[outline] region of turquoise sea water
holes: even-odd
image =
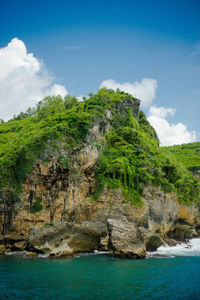
[[[106,255],[79,255],[72,259],[27,258],[10,256],[0,256],[0,299],[85,299],[179,299],[200,299],[200,256],[192,256],[168,258],[150,258],[143,260],[137,260],[113,258]]]

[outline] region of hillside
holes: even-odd
[[[163,147],[163,149],[170,151],[176,158],[179,161],[188,169],[192,171],[200,170],[200,142],[193,142],[195,143],[190,143],[186,144],[173,146],[169,147]]]
[[[0,186],[6,198],[16,201],[20,196],[23,181],[37,159],[48,160],[48,155],[62,144],[66,151],[85,143],[91,126],[100,121],[103,128],[107,122],[112,130],[104,131],[102,141],[97,145],[100,151],[100,155],[96,167],[96,188],[91,197],[95,202],[105,186],[112,189],[120,188],[125,196],[125,201],[130,201],[135,204],[142,205],[141,195],[145,186],[149,184],[160,187],[166,192],[178,191],[179,200],[188,204],[199,201],[199,187],[197,181],[186,168],[191,169],[199,165],[198,143],[159,149],[159,142],[155,132],[146,119],[145,115],[139,108],[140,101],[127,94],[119,91],[115,92],[111,90],[101,89],[98,93],[89,97],[82,102],[78,102],[76,98],[68,96],[64,99],[60,97],[47,97],[34,108],[28,109],[26,113],[22,113],[11,120],[0,124]],[[56,158],[61,162],[64,168],[70,168],[70,162],[66,155]]]
[[[143,112],[139,109],[140,101],[128,94],[118,91],[102,89],[96,94],[92,94],[82,102],[71,96],[62,97],[48,97],[38,103],[36,107],[19,114],[9,121],[0,123],[0,230],[3,234],[0,238],[0,253],[25,249],[54,256],[70,256],[78,252],[90,252],[95,249],[108,250],[115,256],[137,258],[145,258],[146,251],[153,251],[166,242],[175,243],[169,239],[173,238],[180,241],[200,235],[200,215],[198,206],[199,196],[199,181],[168,149],[160,148],[156,133],[147,120]]]

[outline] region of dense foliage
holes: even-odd
[[[25,113],[21,113],[10,121],[0,123],[0,188],[4,190],[10,198],[14,199],[20,195],[23,180],[36,160],[48,149],[58,146],[61,139],[65,144],[66,150],[82,143],[85,139],[92,123],[97,122],[110,122],[113,129],[105,134],[105,140],[100,146],[101,151],[96,170],[96,192],[93,196],[93,200],[98,199],[98,195],[102,192],[105,186],[112,189],[121,188],[126,200],[138,205],[142,204],[141,197],[144,186],[148,184],[159,186],[166,192],[177,191],[180,200],[188,204],[199,201],[199,184],[189,171],[165,148],[159,148],[159,142],[155,132],[146,119],[145,115],[137,107],[138,100],[128,94],[118,91],[102,89],[96,95],[90,94],[90,97],[79,103],[76,98],[67,96],[63,99],[59,97],[47,97],[34,108],[29,108]],[[60,164],[65,168],[70,163],[63,157]],[[41,208],[39,200],[32,209],[36,211]],[[107,118],[108,110],[111,114],[111,118]],[[125,103],[121,107],[120,103]]]
[[[67,97],[63,99],[60,97],[48,97],[39,102],[36,108],[32,109],[28,109],[26,113],[21,113],[8,122],[2,122],[0,125],[0,185],[1,189],[5,190],[9,197],[13,197],[15,199],[19,194],[21,190],[21,185],[23,180],[29,171],[36,159],[40,157],[44,150],[48,147],[56,147],[56,141],[64,137],[65,139],[66,147],[73,147],[75,144],[80,143],[88,131],[90,121],[94,116],[84,111],[84,103],[77,104],[78,101],[72,97]]]
[[[38,198],[37,198],[31,206],[30,211],[32,214],[36,213],[42,210],[43,209],[43,205],[41,203],[42,199]]]
[[[200,170],[200,142],[193,142],[195,143],[191,143],[179,145],[168,147],[163,147],[167,152],[167,150],[170,152],[175,156],[177,160],[181,162],[185,167],[192,171]]]
[[[154,131],[146,120],[144,114],[140,111],[136,119],[128,114],[126,122],[123,127],[114,125],[114,129],[106,135],[106,144],[98,163],[97,175],[98,179],[97,193],[93,196],[98,197],[98,190],[100,193],[104,185],[110,188],[115,188],[120,187],[124,193],[126,201],[132,201],[134,204],[141,205],[142,203],[141,197],[144,186],[148,184],[161,187],[166,192],[177,192],[180,201],[188,205],[192,202],[198,203],[200,195],[200,189],[198,180],[194,177],[192,173],[183,166],[170,152],[165,149],[159,147],[157,138]]]

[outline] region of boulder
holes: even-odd
[[[45,244],[45,242],[54,243],[55,243],[60,240],[70,237],[71,230],[71,226],[65,222],[55,222],[50,225],[38,226],[34,226],[31,230],[29,234],[28,241],[30,249],[31,248],[37,248]]]
[[[26,240],[14,243],[13,247],[12,245],[12,250],[23,251],[25,248],[26,250],[27,242],[25,241]]]
[[[68,245],[66,242],[63,242],[60,246],[56,248],[51,251],[50,255],[56,257],[72,257],[73,255],[73,251]]]
[[[37,257],[39,255],[37,253],[33,252],[26,252],[26,256],[29,257]]]
[[[114,219],[108,219],[107,224],[108,228],[109,240],[109,244],[108,242],[109,249],[112,255],[119,257],[136,258],[145,258],[146,254],[146,252],[144,240],[139,229],[135,225],[135,224],[131,222],[118,220]]]
[[[164,242],[161,237],[157,234],[153,234],[151,235],[150,235],[147,241],[146,246],[146,250],[149,251],[156,251],[156,249],[165,244],[164,243]]]
[[[71,236],[67,241],[67,245],[68,244],[70,248],[72,248],[74,253],[81,252],[90,252],[97,248],[99,246],[100,242],[99,237],[79,232],[81,233],[76,233]]]
[[[73,226],[73,230],[76,232],[82,232],[89,235],[98,237],[99,239],[102,235],[103,236],[107,235],[107,228],[106,223],[102,223],[97,221],[82,221],[84,222],[74,224]]]
[[[80,252],[90,252],[97,248],[100,244],[100,240],[101,236],[105,236],[107,231],[106,225],[99,222],[89,221],[85,221],[81,223],[70,223],[60,222],[52,223],[51,226],[46,227],[38,226],[33,227],[30,232],[28,240],[29,244],[29,249],[37,252],[41,252],[47,254],[51,254],[54,249],[62,245],[63,241],[66,241],[67,245],[73,250],[73,253]]]
[[[0,245],[0,255],[1,255],[5,254],[6,250],[5,246],[4,245]]]
[[[56,244],[54,243],[50,244],[50,243],[46,241],[44,244],[40,245],[34,245],[33,247],[36,251],[41,252],[45,254],[47,254],[51,253],[51,252],[56,246]]]

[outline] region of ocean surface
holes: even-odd
[[[71,259],[50,259],[46,257],[34,258],[28,258],[12,255],[0,256],[0,299],[60,299],[120,299],[188,299],[192,300],[196,299],[200,299],[200,239],[193,239],[187,244],[182,244],[175,247],[160,247],[156,252],[149,254],[148,258],[144,260],[137,260],[113,258],[108,255],[99,253],[78,255]],[[168,255],[168,257],[157,257],[152,255]]]

